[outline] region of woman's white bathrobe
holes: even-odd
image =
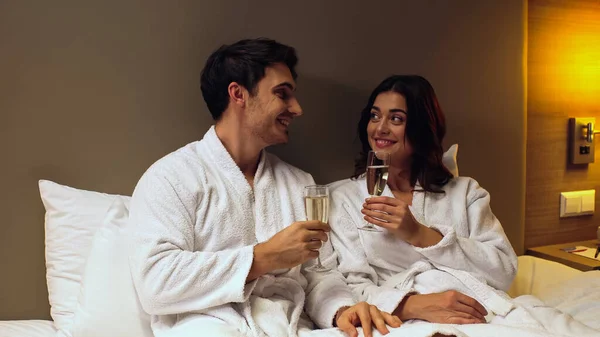
[[[263,151],[252,188],[211,127],[202,140],[190,144],[162,158],[149,168],[141,178],[133,194],[130,214],[131,244],[130,262],[132,275],[141,305],[152,317],[152,328],[156,336],[207,336],[211,335],[270,336],[295,336],[299,329],[312,327],[302,314],[304,305],[309,316],[321,328],[331,327],[335,313],[342,306],[355,304],[353,296],[340,273],[308,273],[299,266],[291,269],[279,270],[248,283],[246,279],[253,261],[253,246],[265,241],[294,222],[305,219],[302,191],[304,186],[315,183],[310,175]],[[323,263],[335,263],[331,259]]]
[[[411,211],[418,222],[442,232],[443,238],[437,245],[424,248],[415,247],[397,238],[381,227],[382,232],[361,231],[356,228],[363,225],[362,205],[368,195],[364,176],[356,180],[347,179],[333,184],[330,224],[332,228],[331,240],[339,259],[339,271],[343,273],[359,299],[378,306],[382,311],[393,312],[408,292],[425,293],[441,292],[447,290],[458,290],[480,301],[489,310],[504,314],[510,310],[511,304],[490,290],[495,289],[506,291],[510,286],[516,273],[517,257],[505,234],[501,225],[490,209],[490,196],[475,180],[465,177],[455,177],[443,188],[445,194],[414,192]],[[391,191],[386,187],[383,196],[393,197]]]

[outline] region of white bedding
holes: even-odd
[[[518,273],[514,283],[508,293],[513,297],[525,295],[533,295],[549,306],[559,309],[573,319],[588,326],[589,328],[596,329],[599,333],[584,334],[588,336],[600,337],[600,271],[582,272],[561,264],[529,256],[520,256]],[[537,329],[530,329],[523,327],[513,327],[498,325],[480,325],[462,326],[457,330],[457,326],[424,323],[410,326],[410,324],[386,336],[391,337],[418,336],[425,337],[430,335],[442,326],[448,331],[455,331],[459,337],[532,336],[540,337],[573,335],[564,333],[552,334],[544,333]],[[47,337],[57,335],[52,321],[32,320],[0,321],[0,337]],[[343,336],[333,328],[328,331],[313,332],[304,335],[307,337],[318,336]],[[554,333],[560,332],[555,329],[567,321],[556,320],[544,323],[555,326]],[[381,336],[376,332],[373,336]]]
[[[0,337],[54,337],[57,331],[55,329],[52,321],[42,320],[17,320],[13,321],[0,321]]]
[[[552,285],[539,289],[541,299],[532,295],[522,295],[513,300],[515,307],[507,316],[495,316],[490,323],[484,324],[455,325],[449,324],[434,324],[426,322],[412,321],[407,322],[399,328],[390,329],[390,333],[385,337],[430,337],[437,333],[459,337],[503,337],[508,336],[531,337],[600,337],[600,271],[580,272],[576,273],[574,277],[557,283],[554,279],[561,278],[560,274],[548,275],[539,268],[538,273],[543,274]],[[315,331],[300,335],[300,337],[326,337],[341,336],[334,331]],[[383,337],[379,333],[375,332],[372,337]],[[363,337],[362,330],[359,335]]]
[[[516,297],[515,302],[518,308],[504,318],[498,316],[492,320],[492,324],[480,324],[455,326],[451,325],[426,323],[408,324],[398,329],[394,329],[385,337],[431,337],[435,331],[453,333],[458,337],[497,337],[510,336],[533,337],[600,337],[600,271],[582,272],[558,263],[528,256],[520,256],[519,261],[519,269],[517,277],[509,292],[511,296]],[[382,336],[375,332],[374,337]]]

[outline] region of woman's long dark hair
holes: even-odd
[[[358,135],[363,147],[355,163],[355,170],[352,178],[356,179],[366,171],[366,157],[371,148],[368,141],[367,127],[370,120],[371,110],[378,95],[385,92],[396,92],[405,98],[407,106],[407,119],[405,131],[405,139],[413,148],[410,183],[413,187],[418,181],[424,191],[438,193],[444,193],[439,188],[450,181],[453,176],[442,162],[443,151],[442,143],[446,130],[444,113],[440,107],[433,88],[425,78],[417,75],[396,75],[387,78],[376,87],[369,98],[368,102],[362,111],[358,127]]]

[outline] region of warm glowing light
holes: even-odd
[[[549,103],[553,101],[570,101],[582,104],[598,104],[600,100],[600,12],[599,8],[585,10],[581,8],[570,8],[566,7],[552,13],[544,13],[546,20],[539,20],[539,30],[531,32],[528,38],[530,47],[529,51],[530,61],[528,71],[534,74],[536,79],[535,83],[534,94],[539,94]]]
[[[567,90],[566,94],[572,95],[576,95],[585,100],[592,99],[600,100],[600,30],[597,35],[590,32],[580,32],[567,30],[564,35],[556,37],[562,41],[556,51],[555,55],[558,77],[564,89]]]

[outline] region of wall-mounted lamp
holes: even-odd
[[[570,164],[583,164],[594,163],[595,157],[594,135],[600,132],[600,130],[595,130],[594,126],[595,124],[595,118],[569,118],[569,140]]]

